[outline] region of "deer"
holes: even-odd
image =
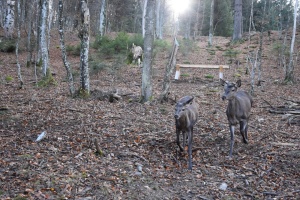
[[[235,83],[227,81],[220,79],[220,83],[224,86],[224,93],[222,96],[222,100],[228,100],[228,105],[226,111],[226,113],[229,125],[231,138],[230,144],[230,148],[229,157],[232,158],[232,155],[234,143],[234,136],[235,126],[239,124],[240,126],[240,132],[242,136],[244,144],[248,144],[248,123],[252,105],[253,107],[253,100],[251,96],[245,91],[238,91],[238,89],[241,85],[241,80],[239,80]]]
[[[192,148],[193,132],[193,128],[196,123],[198,119],[198,104],[194,98],[193,96],[184,96],[176,103],[175,110],[175,116],[174,114],[176,129],[176,141],[179,148],[181,152],[184,151],[187,135],[188,137],[188,157],[189,155],[188,168],[190,170],[192,170]],[[180,144],[179,137],[181,132],[182,132],[183,138],[183,148]]]
[[[141,66],[141,62],[143,54],[143,52],[142,47],[138,46],[136,46],[133,42],[131,51],[133,55],[133,59],[136,63],[136,59],[138,61],[138,65]]]

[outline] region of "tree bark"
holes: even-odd
[[[241,39],[242,37],[242,0],[235,0],[234,21],[234,26],[233,37],[233,41],[236,41]]]
[[[58,17],[59,28],[60,42],[62,53],[62,59],[67,72],[67,74],[69,85],[69,90],[72,97],[75,95],[75,90],[73,80],[72,71],[69,63],[67,60],[66,50],[65,47],[64,38],[63,21],[63,0],[59,0]]]
[[[294,12],[294,18],[293,29],[291,45],[290,54],[289,64],[286,70],[285,80],[283,80],[287,83],[293,83],[294,81],[294,62],[293,58],[294,50],[295,39],[296,29],[297,16],[298,4],[298,0],[295,1]]]
[[[100,17],[99,15],[100,19],[99,30],[101,36],[103,36],[105,32],[105,22],[104,20],[105,16],[104,12],[105,14],[106,4],[106,0],[102,0],[100,12]]]
[[[141,100],[142,103],[149,101],[152,97],[152,65],[153,57],[152,59],[153,49],[154,38],[155,24],[155,0],[148,0],[147,5],[145,20],[145,28],[144,49],[144,55],[143,66],[142,79]]]
[[[209,46],[212,46],[213,40],[213,22],[214,18],[213,20],[214,16],[214,0],[212,0],[211,3],[210,18],[209,34],[209,42],[208,40]]]
[[[49,8],[48,0],[41,0],[41,7],[42,11],[41,16],[41,22],[39,32],[40,30],[40,39],[41,51],[42,67],[43,77],[47,76],[47,72],[49,73],[48,68],[49,70],[49,64],[48,45],[47,43],[48,39],[48,6]]]
[[[80,64],[80,68],[81,72],[80,77],[80,91],[84,96],[90,94],[89,73],[88,59],[89,45],[89,37],[90,15],[86,0],[81,0],[81,28],[79,32],[79,37],[81,40]]]
[[[146,18],[147,8],[147,4],[148,0],[144,0],[143,9],[142,24],[142,31],[143,39],[145,37],[146,27],[145,28],[146,24]]]
[[[15,15],[14,12],[15,2],[16,1],[12,0],[8,2],[7,3],[6,13],[4,25],[5,37],[8,38],[12,38],[13,31],[14,27],[14,19]]]
[[[17,27],[17,36],[18,34],[16,45],[16,49],[15,53],[16,53],[17,71],[18,77],[20,84],[19,88],[23,88],[23,83],[21,71],[21,67],[19,61],[19,56],[18,52],[19,48],[20,34],[20,29],[21,13],[20,0],[17,0],[17,12],[18,16]]]
[[[170,78],[173,73],[176,63],[176,57],[178,49],[179,44],[176,38],[174,38],[173,46],[170,58],[168,64],[166,65],[164,79],[162,93],[160,94],[160,98],[159,98],[161,103],[165,102],[163,101],[168,101],[168,97],[169,91],[171,84]]]

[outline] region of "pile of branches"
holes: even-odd
[[[288,121],[287,122],[291,125],[296,125],[300,126],[300,101],[297,101],[285,99],[283,98],[286,102],[281,106],[275,107],[269,104],[270,106],[269,112],[272,113],[279,114],[283,114],[283,119]]]

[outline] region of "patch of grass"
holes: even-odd
[[[12,76],[6,76],[5,79],[6,82],[10,82],[14,80]]]
[[[205,78],[209,79],[213,79],[215,77],[213,76],[214,75],[209,74],[205,75]]]
[[[79,44],[75,45],[67,45],[66,47],[66,51],[72,55],[76,56],[80,56],[80,53],[81,45]]]
[[[183,64],[191,64],[191,62],[189,61],[183,61]]]
[[[52,85],[56,86],[57,84],[56,80],[54,79],[48,67],[47,71],[47,75],[40,80],[37,85],[40,87],[47,87],[51,85]]]
[[[229,57],[229,60],[231,64],[232,62],[235,58],[236,58],[239,53],[240,55],[240,51],[232,49],[231,47],[230,49],[228,49],[224,52],[223,56],[228,57]]]
[[[216,53],[214,49],[206,49],[210,55],[215,55],[215,53]]]
[[[16,48],[16,41],[12,39],[4,39],[0,41],[0,51],[3,52],[9,52],[7,53],[15,52]]]
[[[237,73],[236,74],[235,72],[234,77],[239,78],[237,77],[241,77],[241,75]]]
[[[184,77],[189,77],[191,75],[184,73],[180,75]]]
[[[27,200],[27,198],[26,197],[18,196],[13,199],[14,200]]]

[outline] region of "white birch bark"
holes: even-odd
[[[293,83],[294,81],[294,60],[293,56],[294,52],[295,36],[296,32],[297,16],[298,4],[298,0],[295,1],[294,12],[294,18],[293,29],[291,45],[290,49],[290,53],[289,64],[286,70],[285,81],[286,82],[288,83],[289,82]]]
[[[17,0],[17,10],[18,8],[17,12],[18,14],[17,31],[17,37],[18,35],[16,45],[16,52],[15,50],[16,55],[17,69],[18,79],[20,83],[20,88],[23,88],[23,82],[21,72],[21,67],[19,61],[19,53],[18,55],[20,36],[20,29],[21,13],[20,0]]]
[[[152,97],[152,64],[153,58],[152,60],[153,48],[154,39],[155,23],[155,0],[148,0],[146,11],[145,22],[145,28],[144,49],[144,57],[143,64],[142,79],[141,100],[142,104],[144,102],[150,101]]]
[[[214,16],[214,0],[212,0],[211,3],[210,21],[209,36],[209,40],[208,42],[209,46],[212,46],[213,42],[213,22],[214,18],[213,20]]]
[[[5,37],[8,38],[12,38],[13,31],[14,27],[14,18],[15,16],[14,11],[15,1],[13,0],[7,0],[7,6],[5,16],[4,29],[5,33]]]
[[[80,64],[80,68],[81,72],[80,77],[80,85],[81,83],[80,89],[83,94],[89,95],[90,93],[89,73],[88,60],[89,44],[90,16],[90,15],[86,0],[81,0],[81,28],[79,32],[79,36],[81,40]]]
[[[47,43],[48,39],[47,35],[48,31],[48,23],[47,25],[48,17],[48,0],[42,0],[41,4],[42,2],[41,9],[42,9],[41,16],[40,35],[41,56],[42,62],[42,70],[43,76],[45,76],[47,75],[47,71],[49,67],[49,65],[48,45]]]
[[[145,23],[146,18],[145,20],[146,16],[147,2],[149,0],[144,0],[143,8],[142,23],[142,35],[144,39],[145,35],[145,30],[146,32],[145,27],[145,25],[146,21]]]
[[[105,15],[104,15],[106,7],[106,0],[102,0],[100,12],[100,16],[99,16],[100,18],[99,23],[100,21],[99,27],[99,31],[101,36],[103,36],[105,32],[105,20],[104,22]]]
[[[160,102],[163,103],[164,101],[168,101],[168,96],[169,90],[171,86],[171,82],[170,79],[176,65],[176,57],[179,45],[177,40],[175,36],[173,42],[173,46],[170,58],[168,64],[166,65],[164,79],[162,92],[160,95]]]
[[[48,25],[48,34],[47,32],[48,38],[48,42],[47,44],[49,48],[50,46],[50,34],[52,22],[53,16],[53,0],[47,0],[49,1],[48,4],[49,2],[48,9],[48,14],[49,12],[48,17],[48,21],[47,19]]]
[[[75,95],[75,91],[73,79],[72,72],[69,62],[67,61],[67,57],[66,52],[64,39],[63,20],[63,0],[59,0],[58,17],[59,28],[60,42],[62,53],[62,59],[67,72],[67,76],[69,84],[69,90],[72,97]]]

